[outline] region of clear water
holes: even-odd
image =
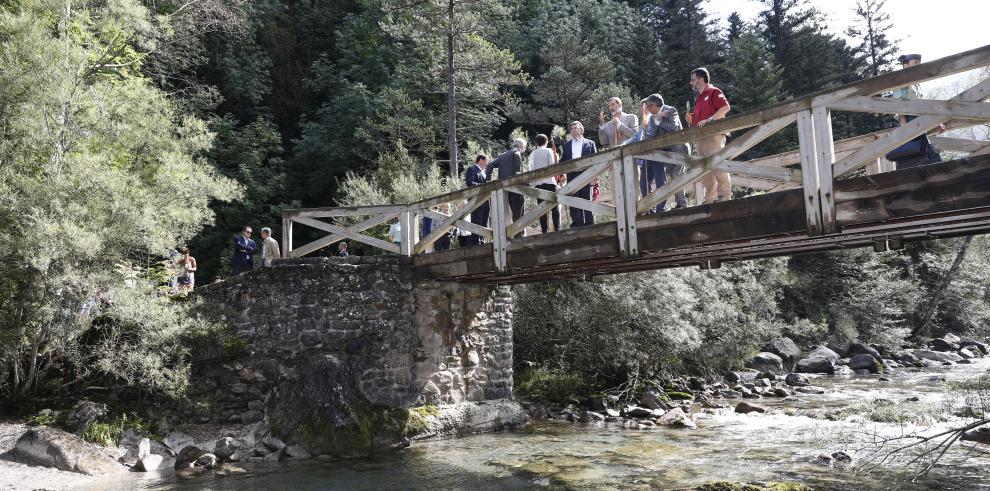
[[[361,461],[310,461],[235,467],[188,474],[131,474],[128,480],[102,484],[98,489],[128,489],[139,488],[167,490],[205,489],[212,490],[363,490],[396,489],[437,490],[512,489],[687,489],[709,480],[752,481],[797,481],[822,490],[969,490],[990,489],[990,456],[963,445],[951,451],[927,479],[911,484],[912,468],[901,465],[887,466],[869,472],[833,468],[816,463],[820,454],[841,450],[862,458],[857,451],[875,435],[893,435],[916,428],[890,423],[872,423],[855,414],[836,421],[806,416],[811,412],[838,410],[881,397],[902,404],[915,395],[920,401],[909,407],[941,407],[958,399],[940,379],[951,381],[975,377],[990,370],[990,359],[979,363],[940,370],[902,370],[889,376],[891,382],[878,382],[877,377],[819,378],[812,383],[830,389],[826,395],[798,395],[804,402],[785,402],[769,399],[750,401],[772,408],[769,414],[738,415],[731,411],[732,401],[726,401],[727,409],[699,416],[697,430],[672,429],[634,430],[603,424],[540,423],[518,431],[488,434],[417,444],[410,449]],[[963,420],[954,418],[935,424],[940,428]]]

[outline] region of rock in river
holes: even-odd
[[[805,358],[799,361],[796,366],[796,371],[800,373],[812,373],[833,374],[835,371],[834,360],[823,357],[816,357],[814,358]]]
[[[864,353],[853,355],[848,364],[849,368],[854,370],[865,369],[873,373],[878,373],[882,372],[882,365],[877,358],[870,354]]]
[[[735,412],[745,414],[753,412],[761,413],[765,413],[767,411],[764,407],[752,404],[745,402],[739,402],[735,408]]]
[[[57,429],[42,426],[30,429],[19,438],[10,453],[33,464],[69,471],[92,475],[98,475],[126,471],[125,467],[117,463],[106,450],[86,442],[74,435]]]
[[[858,342],[855,342],[850,344],[847,350],[847,356],[851,358],[859,354],[868,354],[879,360],[881,357],[880,353],[875,349],[867,344]]]
[[[797,362],[801,357],[801,351],[791,338],[784,337],[772,339],[764,348],[764,351],[772,353],[780,357],[783,363],[783,368],[788,371],[793,371]]]
[[[784,373],[783,361],[781,357],[773,353],[767,352],[761,352],[752,358],[747,364],[751,368],[763,372],[778,374]]]

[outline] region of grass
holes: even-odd
[[[134,415],[128,416],[128,414],[124,413],[111,420],[99,422],[95,422],[89,426],[82,436],[84,440],[107,447],[113,447],[117,446],[125,430],[129,428],[134,428],[140,432],[146,430],[145,425],[141,418]]]

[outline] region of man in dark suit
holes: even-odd
[[[235,251],[231,262],[233,275],[238,275],[242,273],[253,269],[253,259],[252,255],[255,251],[257,247],[255,241],[251,239],[252,229],[250,226],[244,226],[242,230],[241,234],[235,237]]]
[[[468,168],[465,174],[466,186],[471,187],[479,186],[488,182],[488,175],[486,171],[488,164],[488,158],[484,155],[478,155],[473,165]],[[471,223],[487,228],[490,211],[490,205],[487,199],[483,204],[470,213]],[[482,244],[482,237],[476,234],[471,234],[465,241],[466,246]]]
[[[518,174],[522,173],[522,153],[526,150],[527,144],[526,140],[517,137],[510,149],[498,156],[492,163],[491,167],[498,170],[498,179],[505,179]],[[520,194],[512,192],[508,192],[506,196],[511,213],[512,221],[516,221],[522,216],[523,212],[524,197]]]
[[[561,163],[596,153],[597,149],[594,142],[583,137],[584,127],[580,121],[575,121],[570,124],[570,131],[571,139],[562,144]],[[570,206],[571,228],[594,224],[594,217],[592,212]],[[592,200],[592,192],[590,182],[572,195],[588,200]],[[582,171],[566,173],[568,182],[572,181],[582,174]]]

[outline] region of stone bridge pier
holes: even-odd
[[[312,452],[342,456],[361,456],[377,450],[406,444],[410,439],[490,430],[527,421],[525,414],[512,399],[512,301],[508,287],[413,280],[408,259],[399,255],[340,258],[311,258],[283,260],[275,267],[253,271],[198,290],[208,310],[219,310],[233,336],[226,343],[240,346],[240,354],[225,360],[194,364],[194,378],[201,396],[209,394],[213,416],[228,422],[249,424],[264,420],[276,435],[304,446]]]

